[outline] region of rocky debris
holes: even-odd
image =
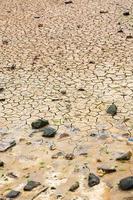
[[[70,135],[66,133],[62,133],[59,138],[61,139],[67,137],[71,136]]]
[[[107,113],[113,116],[115,116],[117,113],[117,107],[113,102],[112,105],[109,106],[107,110]]]
[[[71,0],[65,0],[65,4],[72,4],[74,2]]]
[[[83,88],[79,88],[78,91],[85,91],[85,89]]]
[[[124,178],[120,180],[119,184],[118,184],[120,189],[123,190],[129,190],[133,189],[133,176],[129,176],[129,177]]]
[[[66,94],[66,90],[65,89],[61,89],[63,90],[60,90],[60,93],[64,95]]]
[[[8,45],[8,40],[2,40],[2,44],[4,45]]]
[[[7,174],[8,177],[16,179],[19,178],[12,172],[11,172]]]
[[[102,10],[101,9],[100,14],[105,14],[109,12],[106,10]]]
[[[52,156],[51,158],[53,159],[57,159],[58,157],[63,156],[63,153],[61,152],[59,152],[53,155]]]
[[[130,160],[130,159],[132,155],[131,151],[126,152],[128,153],[120,153],[122,154],[115,159],[118,160],[120,161],[123,160]]]
[[[126,11],[124,11],[123,14],[125,16],[129,16],[130,14],[128,10]]]
[[[104,165],[97,167],[98,171],[104,172],[106,174],[116,172],[116,171],[115,167],[105,166],[107,165]]]
[[[73,160],[75,157],[73,153],[69,153],[71,154],[66,154],[65,157],[65,159],[69,160]]]
[[[4,162],[0,160],[0,167],[4,167]]]
[[[43,24],[38,24],[39,29],[40,28],[43,27]]]
[[[89,187],[92,187],[99,184],[100,182],[100,178],[94,174],[92,173],[90,173],[88,179],[88,183]]]
[[[10,198],[10,199],[18,197],[20,194],[20,192],[19,191],[11,190],[6,196],[6,198]]]
[[[79,188],[79,182],[78,181],[76,182],[70,187],[69,191],[73,192]]]
[[[123,29],[121,27],[118,31],[118,33],[123,33]]]
[[[43,119],[39,119],[33,122],[32,123],[31,125],[33,129],[39,129],[44,127],[45,126],[49,125],[49,124],[48,120]]]
[[[126,35],[126,39],[133,39],[133,36],[132,35],[128,35],[127,37]]]
[[[29,181],[24,187],[24,191],[30,191],[39,186],[40,185],[42,184],[39,182],[33,181]]]
[[[4,91],[4,88],[1,87],[0,89],[0,93]]]
[[[10,148],[11,148],[16,145],[16,141],[14,140],[9,140],[11,139],[8,140],[4,140],[0,142],[0,152],[4,152],[8,150]]]
[[[58,131],[51,127],[47,127],[43,129],[43,133],[42,136],[45,137],[54,137],[56,134],[57,132]]]
[[[1,102],[5,101],[5,98],[1,98],[0,101]]]

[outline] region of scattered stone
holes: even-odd
[[[4,152],[8,150],[10,148],[11,148],[16,145],[16,141],[14,140],[4,140],[0,142],[0,152]]]
[[[72,4],[74,2],[71,0],[65,0],[65,4]]]
[[[92,173],[90,173],[88,179],[88,183],[89,187],[92,187],[99,184],[100,182],[100,178],[94,174]]]
[[[118,33],[123,33],[123,29],[121,27],[118,31]]]
[[[95,61],[90,60],[89,63],[90,64],[95,64]]]
[[[6,196],[6,197],[11,199],[14,198],[18,197],[20,194],[20,192],[19,191],[11,190]]]
[[[106,11],[102,10],[101,9],[100,14],[105,14],[109,12],[105,10]]]
[[[3,40],[2,43],[4,45],[8,45],[8,40]]]
[[[131,151],[126,152],[128,153],[120,153],[122,154],[115,159],[118,160],[120,161],[123,160],[130,160],[130,159],[132,155]]]
[[[113,102],[112,105],[111,104],[107,110],[107,113],[113,115],[111,116],[115,116],[117,113],[117,107]]]
[[[59,152],[53,155],[52,156],[51,158],[53,159],[57,159],[58,157],[63,156],[63,153],[61,152]]]
[[[69,160],[73,160],[75,158],[74,154],[70,153],[71,154],[66,154],[65,157],[65,159]]]
[[[0,93],[4,91],[4,88],[1,87],[0,89]]]
[[[124,11],[123,14],[125,16],[129,16],[130,15],[129,11]]]
[[[1,98],[0,101],[1,102],[5,101],[5,98]]]
[[[40,28],[43,27],[43,24],[38,24],[39,29]]]
[[[122,190],[129,190],[133,189],[133,176],[129,176],[129,177],[124,178],[120,180],[119,184],[119,188]]]
[[[103,165],[99,167],[96,169],[103,171],[105,174],[110,173],[116,172],[116,171],[115,167],[111,167]]]
[[[78,91],[85,91],[85,89],[83,88],[79,88]]]
[[[8,177],[16,179],[19,178],[12,172],[11,172],[7,174]]]
[[[65,95],[66,94],[66,90],[61,89],[63,90],[59,91],[61,92],[61,94]]]
[[[4,167],[4,162],[0,160],[0,167]]]
[[[42,130],[44,131],[42,135],[44,137],[54,137],[56,134],[57,132],[58,131],[51,127],[47,127]]]
[[[78,181],[76,182],[70,187],[69,191],[73,192],[79,188],[79,182]]]
[[[30,181],[25,185],[24,190],[25,191],[30,191],[42,184],[39,183],[41,182],[31,181]]]
[[[47,125],[49,125],[49,124],[48,120],[43,119],[39,119],[33,122],[32,123],[31,125],[33,129],[38,129],[42,128]]]
[[[16,67],[15,63],[14,65],[13,63],[12,66],[11,65],[10,70],[14,70]]]
[[[59,138],[61,139],[65,137],[69,137],[70,135],[66,133],[62,133],[64,134],[61,134]]]
[[[128,39],[133,39],[133,36],[131,35],[129,35],[125,38]]]

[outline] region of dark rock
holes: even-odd
[[[79,182],[78,181],[76,182],[70,187],[69,191],[73,192],[77,189],[79,188]]]
[[[133,39],[133,36],[131,35],[129,35],[125,38],[128,39]]]
[[[54,128],[50,127],[47,127],[42,130],[44,131],[42,135],[44,137],[54,137],[55,136],[57,132]]]
[[[123,33],[123,31],[121,27],[118,31],[118,33]]]
[[[38,129],[42,128],[47,125],[49,125],[49,124],[48,120],[43,119],[39,119],[33,122],[32,123],[31,125],[33,129]]]
[[[104,165],[99,167],[96,169],[101,170],[105,173],[111,173],[116,172],[116,169],[113,167],[111,167],[105,166]]]
[[[2,43],[4,45],[8,45],[8,40],[3,40]]]
[[[4,140],[0,142],[0,152],[4,152],[8,150],[10,148],[11,148],[16,145],[16,141],[14,140]]]
[[[61,89],[63,90],[59,91],[61,92],[61,94],[65,95],[66,94],[66,90]]]
[[[111,116],[115,116],[117,113],[117,107],[113,102],[112,105],[111,104],[107,110],[107,113],[113,115]]]
[[[52,156],[51,158],[53,159],[57,159],[58,157],[63,156],[63,153],[61,152],[59,152],[53,155]]]
[[[105,10],[101,10],[100,13],[101,14],[105,14],[109,12]]]
[[[16,179],[19,178],[12,172],[11,172],[7,174],[8,177]]]
[[[132,155],[133,154],[129,151],[126,153],[120,153],[122,154],[115,159],[120,161],[123,160],[130,160],[130,159]]]
[[[64,133],[60,135],[60,139],[67,137],[71,136],[70,135],[66,133]]]
[[[0,167],[4,167],[4,162],[0,160]]]
[[[65,0],[65,4],[72,4],[74,2],[71,0]]]
[[[42,184],[39,183],[41,182],[31,181],[30,181],[25,185],[24,190],[25,191],[30,191]]]
[[[11,65],[10,70],[14,70],[16,67],[15,63],[14,65],[13,63],[12,66]]]
[[[43,24],[38,24],[39,29],[40,28],[43,27]]]
[[[1,102],[5,101],[5,98],[1,98],[0,101]]]
[[[129,190],[133,189],[133,176],[129,176],[131,177],[127,177],[120,180],[119,184],[119,188],[122,190]]]
[[[0,90],[0,92],[3,92],[4,90],[5,89],[1,87]]]
[[[79,88],[78,91],[85,91],[85,89],[83,88]]]
[[[65,157],[65,159],[69,160],[73,160],[75,158],[74,154],[70,153],[71,154],[66,154]]]
[[[88,183],[89,187],[92,187],[99,184],[100,182],[100,181],[99,177],[92,173],[90,173],[88,179]]]
[[[130,15],[129,11],[124,11],[123,14],[125,16],[129,16]]]
[[[5,196],[8,198],[12,198],[10,199],[18,197],[20,194],[20,192],[18,191],[12,190]]]

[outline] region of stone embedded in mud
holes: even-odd
[[[57,132],[58,131],[51,127],[47,127],[42,130],[44,131],[42,135],[44,137],[54,137],[56,134]]]
[[[92,187],[99,184],[100,182],[100,178],[94,174],[92,173],[90,173],[88,179],[88,183],[89,187]]]
[[[16,141],[14,140],[9,140],[11,139],[8,140],[4,140],[0,142],[0,152],[4,152],[8,150],[10,148],[11,148],[16,145]]]
[[[115,116],[117,113],[117,107],[113,102],[112,105],[109,106],[107,110],[107,113],[113,115],[111,116]]]
[[[31,181],[30,181],[25,185],[24,190],[25,191],[30,191],[42,184],[39,183],[41,182]]]
[[[133,176],[129,176],[129,177],[124,178],[120,180],[119,184],[119,188],[122,190],[129,190],[133,189]]]
[[[118,160],[120,161],[123,160],[130,160],[130,159],[132,155],[131,151],[126,152],[128,153],[123,153],[115,159]]]
[[[65,157],[67,160],[73,160],[75,158],[74,154],[70,153],[71,154],[66,154]]]
[[[79,182],[78,181],[76,182],[70,187],[69,191],[73,192],[77,189],[79,188]]]
[[[100,170],[104,172],[105,174],[110,173],[116,172],[116,169],[113,167],[111,167],[103,165],[97,168],[99,172],[99,170]]]
[[[31,125],[33,129],[38,129],[42,128],[47,125],[49,125],[49,124],[48,120],[43,119],[39,119],[33,122],[32,123]]]
[[[4,162],[0,160],[0,167],[4,167]]]
[[[6,196],[6,198],[10,198],[10,199],[18,197],[20,194],[20,192],[19,191],[11,190]]]

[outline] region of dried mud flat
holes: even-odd
[[[133,200],[133,190],[123,191],[118,186],[120,180],[129,176],[133,176],[133,160],[132,156],[133,144],[133,53],[133,6],[132,0],[74,0],[70,1],[52,0],[0,0],[0,162],[0,199],[10,199],[10,196],[15,197],[20,200],[54,200],[58,199],[69,200]],[[57,130],[55,137],[42,137],[43,130],[35,130],[31,128],[31,122],[41,118],[48,120],[51,127]],[[117,113],[113,116],[106,112],[108,107],[114,102],[117,107]],[[95,181],[90,184],[98,183],[91,188],[88,178],[90,172],[96,175]],[[123,160],[120,153],[129,153]],[[32,184],[24,189],[27,183]]]

